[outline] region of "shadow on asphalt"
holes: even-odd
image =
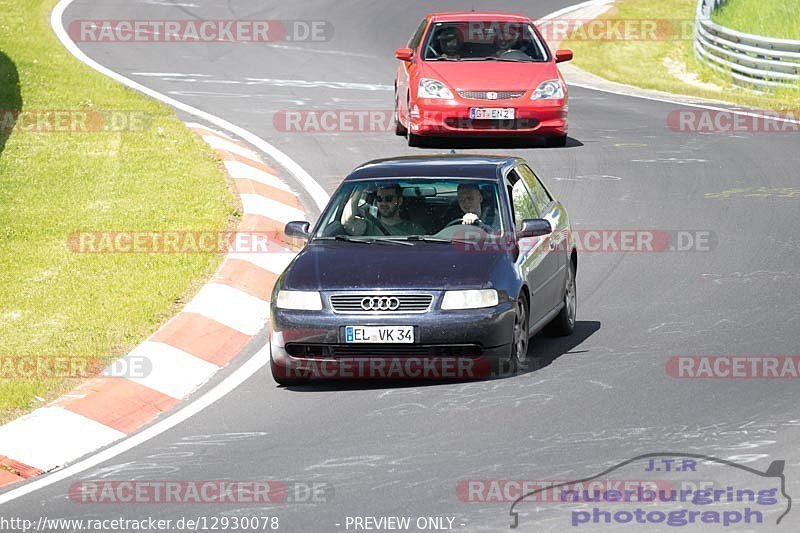
[[[318,392],[393,389],[442,385],[451,385],[455,383],[464,383],[506,379],[532,373],[548,366],[560,357],[572,353],[583,353],[583,351],[573,351],[575,347],[579,345],[600,329],[601,325],[600,321],[577,321],[572,335],[564,337],[553,337],[540,333],[530,339],[526,368],[514,374],[502,373],[502,375],[484,379],[455,379],[447,380],[425,379],[314,379],[308,384],[288,386],[282,388],[295,392]]]
[[[532,148],[558,149],[579,147],[584,146],[580,141],[571,137],[568,137],[566,146],[562,148],[556,147],[548,147],[544,139],[537,137],[486,138],[450,138],[439,137],[435,138],[425,139],[422,149],[509,149]]]
[[[15,124],[18,113],[22,107],[22,101],[17,68],[14,63],[7,55],[0,51],[0,155],[2,155],[7,140]]]

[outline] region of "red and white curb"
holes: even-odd
[[[228,253],[213,277],[182,310],[149,338],[121,359],[135,361],[147,358],[152,369],[143,377],[105,377],[111,370],[85,383],[48,405],[0,427],[0,487],[47,472],[128,436],[179,404],[235,358],[268,323],[270,295],[276,278],[296,254],[289,242],[281,241],[283,228],[288,221],[309,219],[298,196],[275,169],[264,163],[255,150],[223,133],[197,123],[187,123],[188,127],[201,136],[219,155],[241,199],[244,214],[236,231],[271,235],[268,251],[261,253]]]

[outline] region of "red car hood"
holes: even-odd
[[[451,88],[462,90],[533,90],[543,81],[558,78],[558,72],[554,63],[479,61],[472,61],[454,62],[440,61],[438,62],[425,62],[420,72],[421,77],[433,78],[441,81]]]

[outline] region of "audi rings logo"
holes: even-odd
[[[400,305],[400,300],[396,297],[366,297],[361,300],[361,308],[367,311],[394,311],[398,309]]]

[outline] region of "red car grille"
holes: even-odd
[[[540,121],[533,119],[495,120],[474,120],[463,118],[446,118],[445,125],[449,128],[457,130],[526,130],[535,129],[538,125]]]
[[[458,94],[463,98],[469,99],[488,100],[506,100],[519,98],[525,94],[525,91],[486,91],[464,90],[457,90]],[[488,97],[488,93],[492,93],[493,98]]]

